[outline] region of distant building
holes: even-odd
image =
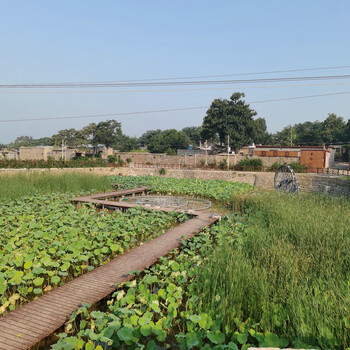
[[[52,149],[51,156],[56,160],[64,159],[67,160],[74,158],[76,155],[76,150],[71,148],[65,147],[61,148]]]
[[[36,147],[20,147],[19,150],[19,159],[22,160],[47,160],[49,156],[52,156],[52,152],[53,148],[52,146],[38,146]]]
[[[0,159],[18,159],[18,152],[15,150],[2,149],[1,151],[0,149]]]
[[[335,150],[333,147],[311,146],[256,146],[253,154],[260,157],[282,157],[280,158],[297,157],[299,160],[301,165],[307,166],[308,172],[317,171],[317,169],[322,169],[327,168],[334,167],[335,163],[334,160]]]

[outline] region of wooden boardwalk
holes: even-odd
[[[167,254],[179,245],[183,236],[187,239],[199,232],[203,227],[213,224],[217,219],[204,212],[195,214],[194,218],[183,223],[162,235],[128,252],[68,283],[11,312],[0,319],[0,350],[23,350],[31,347],[61,327],[69,318],[72,313],[84,302],[93,304],[107,296],[117,288],[116,284],[126,281],[132,278],[128,273],[137,270],[141,271],[153,264],[162,256]],[[99,205],[101,200],[95,197],[88,200]],[[117,206],[124,203],[108,201]],[[82,202],[89,199],[83,196]],[[106,194],[103,198],[111,197]],[[119,196],[115,191],[114,195]]]

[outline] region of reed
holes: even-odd
[[[107,176],[102,176],[86,173],[79,174],[77,173],[69,173],[59,174],[47,172],[39,173],[32,173],[8,174],[0,175],[0,199],[14,199],[22,196],[36,194],[40,193],[57,192],[84,191],[90,191],[94,190],[99,191],[103,191],[111,188],[110,182]]]
[[[245,210],[249,223],[245,228],[241,237],[230,244],[218,247],[209,260],[201,275],[196,282],[200,299],[199,304],[202,311],[207,312],[216,317],[222,318],[227,327],[237,327],[237,322],[244,322],[250,319],[252,323],[257,323],[263,332],[269,331],[288,338],[296,346],[308,344],[325,348],[346,348],[350,346],[350,288],[350,202],[345,199],[307,195],[294,196],[270,193],[243,196],[241,204],[237,197],[235,207]]]

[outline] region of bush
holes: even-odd
[[[239,161],[235,167],[235,170],[244,171],[262,171],[263,169],[263,167],[262,160],[257,158],[250,159],[246,158],[248,159],[243,159]]]
[[[167,172],[165,168],[160,168],[159,170],[159,174],[162,175],[166,175]]]
[[[222,170],[227,170],[227,162],[226,160],[222,160],[219,164],[219,168]]]
[[[119,166],[123,166],[125,162],[124,161],[120,156],[119,154],[118,156],[118,164]]]
[[[169,147],[166,151],[166,154],[169,155],[176,155],[176,151],[174,149],[170,148]]]
[[[114,163],[118,160],[117,159],[116,155],[108,155],[107,159],[108,157],[108,162],[110,163]]]
[[[302,165],[298,162],[294,162],[290,164],[285,164],[288,165],[295,171],[293,172],[300,173],[306,173],[307,171],[307,167],[303,165]],[[268,169],[268,171],[270,171],[275,172],[282,164],[278,162],[274,162]]]
[[[273,163],[267,170],[273,172],[277,171],[277,170],[281,165],[281,163],[277,162]]]
[[[295,171],[293,172],[300,173],[306,173],[307,171],[307,167],[303,165],[302,165],[298,162],[294,162],[288,165]]]

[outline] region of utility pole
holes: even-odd
[[[207,146],[207,139],[205,142],[205,157],[206,167],[208,165],[208,161]]]
[[[230,140],[229,135],[228,133],[227,149],[227,170],[229,170],[230,165],[229,154],[230,148],[229,144]]]
[[[62,139],[61,148],[62,154],[63,155],[61,156],[63,161],[64,157],[64,152],[63,154],[64,150],[63,152],[64,148],[63,149],[64,145],[64,139]]]
[[[292,133],[292,125],[291,128],[291,133],[290,138],[291,146],[293,146]]]

